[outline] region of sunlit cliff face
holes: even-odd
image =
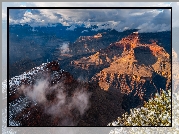
[[[115,90],[120,90],[121,93],[131,96],[135,96],[142,100],[148,100],[153,92],[157,92],[160,88],[165,90],[170,88],[171,84],[171,62],[169,54],[165,51],[163,47],[158,46],[156,42],[152,42],[152,44],[141,44],[138,33],[135,32],[115,43],[111,43],[107,48],[103,49],[88,57],[84,57],[80,59],[73,62],[73,64],[76,68],[80,68],[83,70],[88,70],[96,68],[97,69],[105,65],[107,66],[105,67],[94,75],[91,80],[93,82],[97,82],[100,88],[106,91]]]

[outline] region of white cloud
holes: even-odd
[[[77,107],[81,115],[83,115],[89,107],[89,98],[91,95],[92,94],[86,91],[84,90],[86,89],[81,88],[83,89],[79,89],[82,91],[76,91],[74,94],[74,98],[73,96],[72,101],[70,105],[68,106],[73,107]]]
[[[84,10],[64,10],[56,9],[52,10],[48,9],[40,9],[37,11],[33,11],[31,15],[29,14],[14,14],[14,16],[21,15],[19,21],[19,22],[24,23],[29,22],[32,26],[39,25],[45,25],[49,23],[61,23],[66,26],[73,26],[70,28],[74,28],[73,24],[76,23],[75,25],[81,25],[82,23],[86,25],[86,27],[90,27],[90,25],[94,25],[95,23],[94,22],[98,23],[99,27],[102,28],[113,28],[119,31],[124,29],[124,27],[135,28],[142,27],[143,24],[147,23],[147,21],[150,22],[148,26],[152,26],[152,23],[156,25],[158,25],[151,21],[156,18],[154,17],[161,13],[159,10],[138,9],[134,10]],[[30,2],[26,2],[26,3],[22,5],[22,3],[21,2],[17,2],[13,4],[16,5],[29,6],[44,7],[77,7],[84,6],[90,7],[94,6],[98,7],[102,6],[105,7],[109,6],[110,7],[126,7],[145,6],[143,7],[152,6],[157,6],[162,7],[172,5],[173,9],[178,11],[179,4],[173,3],[169,4],[171,3],[161,2],[163,3],[157,2],[140,2],[140,4],[137,2],[94,2],[84,2]],[[173,22],[174,26],[178,26],[178,21],[179,23],[178,17],[174,17]],[[155,27],[158,28],[162,28],[166,29],[163,24],[166,24],[161,22],[161,26]],[[5,15],[6,16],[4,8],[3,9],[3,19],[6,19]],[[11,22],[18,23],[18,21],[16,21],[11,18]],[[162,16],[166,17],[168,20],[167,15]],[[157,32],[161,29],[156,29]],[[36,23],[32,22],[36,20]],[[105,27],[103,24],[107,24]],[[100,22],[105,22],[102,24],[103,23]],[[174,13],[177,14],[179,13]],[[153,29],[152,27],[150,28]]]
[[[161,13],[159,10],[141,9],[127,9],[129,10],[123,9],[100,9],[102,10],[95,9],[89,10],[91,9],[84,9],[86,10],[80,9],[39,9],[35,10],[32,10],[32,12],[28,12],[24,10],[16,10],[12,12],[10,12],[10,17],[11,23],[27,23],[33,26],[36,25],[46,25],[50,23],[62,23],[63,25],[67,25],[72,26],[66,30],[73,30],[77,27],[74,25],[81,25],[83,22],[88,28],[92,25],[97,25],[99,30],[100,29],[109,29],[107,28],[114,29],[120,31],[124,29],[124,27],[128,27],[130,29],[136,28],[145,23],[155,21],[154,25],[155,24],[158,25],[156,21],[160,22],[162,17],[162,19],[166,20],[159,24],[161,25],[164,24],[168,19],[170,23],[170,14],[167,14],[165,11]],[[159,29],[152,29],[156,31],[161,30]],[[156,27],[159,28],[163,28],[161,27]],[[158,17],[158,21],[157,19],[156,17]]]
[[[72,93],[72,95],[69,95],[69,90],[65,85],[63,81],[61,81],[55,85],[51,86],[49,79],[52,79],[48,76],[47,79],[35,80],[36,84],[32,86],[26,85],[21,85],[21,86],[18,91],[19,91],[19,95],[23,93],[25,95],[31,100],[38,104],[44,108],[44,113],[50,114],[52,116],[52,120],[55,117],[60,117],[58,126],[76,125],[78,122],[81,116],[89,109],[90,105],[90,97],[92,93],[88,92],[88,91],[84,86],[80,84],[76,87]],[[55,92],[54,98],[49,100],[49,96],[53,95]],[[74,110],[79,111],[77,112],[73,112]]]
[[[160,24],[156,25],[153,23],[145,23],[141,25],[137,28],[140,29],[139,32],[158,32],[170,30],[170,26],[165,24]]]
[[[70,52],[69,51],[69,44],[65,42],[64,42],[60,48],[60,50],[62,54]]]
[[[75,25],[72,25],[72,26],[66,29],[67,30],[75,31],[73,30],[77,28]]]

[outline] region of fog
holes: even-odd
[[[60,51],[62,54],[70,52],[69,51],[69,44],[66,42],[64,42],[60,47]]]
[[[67,90],[63,82],[61,82],[55,85],[51,86],[48,85],[50,85],[48,79],[43,79],[36,81],[36,84],[31,87],[32,86],[28,86],[22,85],[20,88],[19,93],[23,93],[24,94],[31,100],[44,107],[44,112],[47,114],[52,115],[52,118],[59,118],[60,120],[58,124],[60,126],[72,126],[77,125],[78,122],[81,116],[87,111],[90,106],[89,97],[90,99],[91,93],[87,91],[87,89],[82,86],[78,86],[74,91],[71,96],[69,95]],[[54,98],[49,100],[46,96],[51,95],[54,94]]]

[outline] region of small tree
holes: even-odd
[[[149,101],[144,103],[144,106],[140,108],[135,108],[130,110],[131,112],[130,114],[126,113],[122,115],[122,118],[118,117],[117,121],[115,121],[111,123],[108,124],[108,126],[171,126],[171,89],[166,91],[162,90],[161,90],[160,94],[158,93],[157,92],[154,96],[154,98],[149,99]]]

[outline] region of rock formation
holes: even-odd
[[[69,45],[70,49],[69,54],[73,56],[67,60],[61,61],[60,66],[56,61],[45,63],[38,67],[36,67],[18,77],[13,77],[9,82],[9,96],[10,110],[15,112],[10,114],[10,119],[21,122],[25,126],[65,126],[69,125],[72,126],[76,125],[83,126],[104,126],[132,108],[139,107],[161,88],[165,90],[171,88],[171,57],[164,49],[155,42],[148,44],[144,44],[140,43],[139,34],[140,33],[135,32],[123,38],[118,41],[110,42],[109,36],[105,33],[98,34],[95,36],[90,36],[80,37],[73,44]],[[23,98],[24,102],[29,103],[21,112],[17,112],[12,104],[16,104],[19,98]],[[45,85],[45,93],[40,90],[32,94],[33,90]],[[177,56],[173,50],[173,56],[177,58]],[[36,99],[36,104],[31,100]],[[99,42],[100,47],[96,47]],[[38,83],[42,80],[42,85]],[[56,112],[62,116],[57,116]],[[37,94],[40,96],[31,96]],[[174,77],[179,78],[176,74]],[[27,115],[30,110],[31,114]],[[81,78],[81,80],[77,80],[77,78]],[[176,82],[175,86],[179,85]],[[73,102],[80,102],[78,103],[71,103]],[[64,70],[68,69],[68,72]]]
[[[139,40],[139,33],[135,32],[117,42],[111,44],[106,48],[102,49],[94,54],[90,56],[79,59],[72,62],[74,67],[79,69],[88,71],[89,74],[92,73],[95,75],[89,80],[92,82],[97,82],[101,89],[108,91],[113,90],[120,90],[121,93],[126,94],[128,97],[133,98],[130,96],[137,96],[140,101],[146,101],[150,98],[152,93],[158,92],[161,88],[165,90],[171,88],[171,62],[170,55],[165,51],[163,47],[159,46],[154,42],[151,44],[141,44]]]

